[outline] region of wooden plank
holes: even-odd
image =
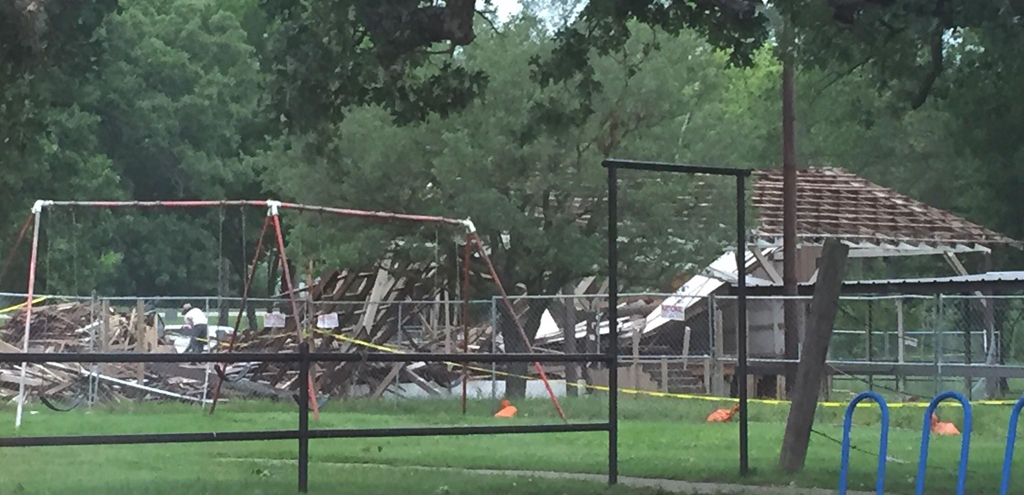
[[[753,255],[767,274],[772,282],[777,285],[783,285],[783,278],[778,272],[773,263],[765,257],[761,249],[757,248],[749,250]]]
[[[787,472],[796,472],[804,467],[822,379],[825,374],[825,366],[841,289],[844,270],[849,251],[849,247],[834,239],[827,239],[824,245],[819,267],[820,275],[815,287],[810,318],[803,344],[803,350],[792,389],[792,402],[779,460],[780,467]]]
[[[3,371],[0,371],[0,382],[6,382],[20,385],[22,382],[20,374]],[[40,386],[44,383],[42,379],[26,376],[24,380],[25,386],[33,387]]]
[[[724,368],[720,361],[724,353],[724,319],[721,309],[717,304],[717,302],[713,302],[714,349],[714,353],[712,358],[711,385],[711,395],[720,396],[724,396],[728,395],[728,391]]]
[[[370,396],[371,399],[379,399],[393,380],[397,377],[400,372],[405,365],[405,363],[395,363],[390,370]]]
[[[399,371],[416,385],[430,395],[436,397],[440,397],[441,393],[430,383],[412,371],[405,367],[404,367]]]
[[[142,299],[137,299],[135,311],[133,314],[135,325],[134,331],[136,340],[135,349],[137,353],[143,353],[152,352],[147,347],[144,303]],[[145,363],[137,363],[136,368],[136,379],[138,384],[144,384],[145,380]],[[140,399],[144,397],[144,395],[140,395]]]

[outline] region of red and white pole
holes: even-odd
[[[276,201],[266,201],[269,209],[268,214],[271,218],[274,226],[279,253],[283,277],[282,290],[285,290],[285,282],[287,285],[287,291],[292,309],[298,335],[298,343],[301,344],[305,339],[302,324],[299,318],[298,306],[295,295],[295,289],[293,285],[286,255],[282,231],[279,219],[279,210],[281,207],[281,203]],[[319,414],[313,382],[313,376],[310,374],[305,385],[309,389],[310,405],[313,411],[315,421],[319,421]]]
[[[38,245],[40,230],[40,222],[43,208],[47,203],[43,201],[37,201],[32,208],[32,213],[34,217],[33,235],[29,269],[29,276],[28,281],[23,344],[23,352],[27,353],[29,349],[30,331],[33,305],[36,269],[38,254]],[[20,429],[22,419],[25,397],[25,386],[27,363],[23,362],[21,366],[19,385],[19,391],[15,427]]]

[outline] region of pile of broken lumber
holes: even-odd
[[[29,339],[29,351],[49,353],[126,352],[174,352],[173,346],[157,338],[159,318],[155,312],[146,313],[141,304],[127,311],[115,311],[106,304],[92,305],[87,303],[67,302],[33,307]],[[84,365],[77,363],[29,364],[25,370],[24,382],[30,398],[82,394],[87,388],[90,375],[95,383],[96,400],[112,400],[152,398],[191,399],[202,396],[206,375],[204,368],[150,363]],[[26,311],[21,309],[0,330],[0,352],[20,352],[24,338]],[[0,401],[15,397],[22,381],[20,365],[0,365]]]

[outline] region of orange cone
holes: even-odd
[[[501,404],[502,408],[493,416],[499,418],[512,418],[516,416],[517,412],[517,408],[511,404],[511,402],[506,399],[502,399]]]
[[[957,427],[952,422],[940,422],[938,417],[933,412],[931,420],[931,432],[939,435],[956,436],[961,434]]]
[[[729,422],[734,414],[738,411],[740,405],[736,404],[732,409],[720,409],[716,410],[709,415],[706,420],[707,423],[716,423]]]

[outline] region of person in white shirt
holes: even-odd
[[[191,341],[185,353],[201,353],[205,347],[205,343],[208,337],[207,333],[208,327],[208,319],[204,312],[198,308],[194,308],[189,304],[185,304],[182,310],[185,320],[184,334],[191,337]]]

